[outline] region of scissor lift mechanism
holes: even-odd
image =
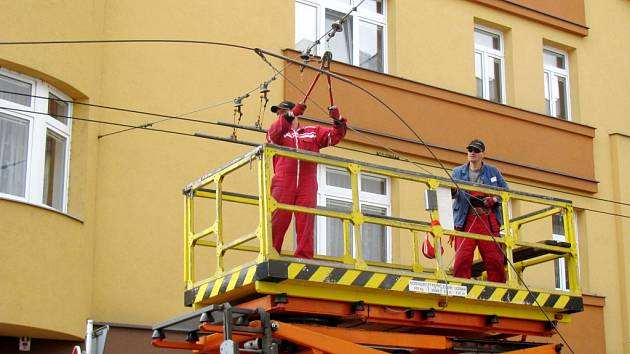
[[[380,353],[489,353],[555,354],[560,352],[562,345],[508,340],[499,337],[491,339],[475,339],[453,336],[404,332],[413,328],[414,323],[425,322],[429,327],[436,315],[432,310],[416,311],[362,304],[318,303],[309,299],[289,298],[285,294],[261,298],[232,308],[229,303],[211,305],[186,315],[153,327],[153,345],[160,348],[186,349],[201,353],[212,353],[231,354],[251,352],[268,354],[289,353],[373,354]],[[167,340],[165,333],[170,330],[186,331],[187,335],[186,342],[176,342]],[[520,333],[536,330],[525,323]],[[486,326],[491,327],[492,318],[485,318]],[[452,331],[444,328],[441,333]],[[472,318],[460,318],[465,322]],[[513,328],[514,333],[520,330]]]

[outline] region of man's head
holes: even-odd
[[[294,103],[290,101],[283,101],[278,104],[271,107],[271,111],[279,115],[283,114],[292,109],[295,107],[295,103]]]
[[[476,164],[482,161],[485,156],[485,144],[479,139],[474,139],[468,144],[467,148],[468,154],[468,160],[473,163]]]

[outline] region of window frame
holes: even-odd
[[[387,216],[391,216],[392,205],[391,198],[391,179],[385,176],[367,173],[360,173],[358,180],[359,201],[361,206],[367,205],[385,209]],[[326,184],[326,169],[331,169],[348,172],[341,168],[319,164],[317,172],[318,187],[317,200],[317,204],[319,208],[325,206],[328,199],[332,199],[352,203],[352,190],[347,188],[332,186]],[[326,221],[325,217],[318,216],[315,221],[316,225],[315,254],[326,255],[327,238]],[[385,185],[386,191],[385,195],[361,191],[362,180],[362,176],[372,177],[385,179]],[[392,232],[391,227],[385,227],[386,233],[386,263],[391,263],[393,260]],[[357,248],[353,248],[353,257],[356,257]]]
[[[28,137],[26,174],[25,179],[25,195],[21,196],[0,192],[0,198],[19,201],[66,213],[68,209],[68,199],[72,126],[72,119],[67,119],[67,125],[48,115],[48,99],[38,98],[34,96],[49,97],[50,92],[64,101],[69,101],[67,116],[72,117],[73,107],[71,98],[58,89],[44,81],[5,68],[0,66],[0,75],[31,84],[31,95],[30,107],[0,98],[0,113],[14,118],[28,121],[29,136]],[[44,183],[46,152],[46,138],[48,130],[65,139],[65,146],[63,166],[63,178],[61,198],[61,209],[54,208],[44,203]],[[19,112],[12,110],[18,108]]]
[[[383,14],[379,14],[369,11],[358,9],[350,15],[352,29],[352,52],[351,65],[363,68],[369,70],[373,70],[359,66],[360,62],[360,33],[359,29],[362,22],[382,27],[383,45],[383,73],[388,73],[388,60],[387,11],[387,0],[383,0]],[[346,14],[362,0],[351,0],[351,4],[344,4],[336,0],[295,0],[295,4],[300,4],[316,8],[316,39],[320,37],[330,29],[325,26],[326,20],[326,9]],[[322,43],[315,47],[315,55],[322,56],[326,50],[325,38],[322,38]],[[300,23],[299,19],[295,18],[296,27]],[[294,47],[295,43],[296,38],[294,38]]]
[[[481,25],[475,23],[473,32],[474,54],[481,55],[482,87],[483,90],[480,98],[476,92],[476,97],[493,102],[502,104],[506,104],[507,95],[506,92],[505,58],[505,47],[504,34],[502,31]],[[500,84],[501,88],[501,100],[498,102],[490,100],[489,95],[489,69],[487,64],[490,58],[499,59],[500,61],[501,80]],[[475,32],[479,31],[486,32],[499,37],[500,50],[484,46],[478,44],[475,38]],[[476,77],[476,63],[475,65],[475,79]]]
[[[543,46],[543,71],[544,89],[549,92],[549,103],[548,107],[549,111],[548,115],[555,118],[570,121],[572,121],[570,81],[569,56],[567,52],[558,48],[547,45]],[[566,110],[567,117],[565,118],[557,116],[555,105],[553,104],[555,96],[553,94],[552,85],[554,77],[561,77],[565,79],[566,84]],[[565,69],[561,69],[553,66],[546,65],[544,58],[545,50],[553,53],[554,54],[564,56]]]

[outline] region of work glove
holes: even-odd
[[[342,118],[341,117],[340,113],[337,107],[333,105],[333,106],[328,107],[329,116],[336,121],[338,121]]]
[[[291,112],[295,118],[296,117],[302,115],[305,111],[307,107],[306,105],[302,103],[299,103],[295,105],[295,106],[291,111]]]
[[[497,197],[493,196],[491,196],[483,199],[483,205],[490,209],[493,208],[498,201]]]

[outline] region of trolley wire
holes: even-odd
[[[198,41],[186,40],[102,40],[98,41],[52,41],[30,42],[0,42],[0,45],[7,44],[12,44],[16,45],[23,44],[76,44],[99,43],[126,43],[143,42],[166,43],[187,43],[220,45],[251,50],[255,52],[265,59],[261,53],[249,47],[219,42]],[[344,81],[368,95],[388,109],[395,117],[409,129],[418,140],[427,150],[435,161],[439,164],[441,169],[445,172],[459,193],[462,191],[459,185],[442,162],[428,145],[424,141],[420,135],[406,122],[407,121],[382,100],[367,89],[348,81]],[[563,336],[555,324],[549,317],[537,300],[534,301],[545,316],[549,322],[568,347],[571,352],[573,352],[572,348]],[[531,295],[531,291],[520,276],[512,262],[508,260],[508,262],[521,282]],[[496,244],[498,249],[505,255],[505,253],[495,239],[491,237],[492,241]],[[492,234],[489,225],[483,224],[491,236]],[[142,129],[157,130],[145,125]],[[178,119],[183,117],[172,116],[168,118]],[[322,72],[330,76],[331,71]],[[472,207],[470,200],[466,199],[470,207]],[[128,128],[138,128],[135,126],[128,126]],[[269,61],[264,60],[269,64],[273,66]],[[275,66],[274,70],[279,73]],[[357,10],[355,6],[352,11]],[[33,113],[31,110],[27,112]],[[335,29],[334,26],[331,30]]]
[[[351,130],[361,136],[369,140],[377,146],[380,146],[395,156],[399,155],[385,145],[377,141],[373,138],[367,134],[357,130],[352,127],[350,124],[345,125]],[[303,90],[289,78],[283,74],[279,72],[277,68],[263,55],[259,54],[264,61],[268,65],[275,71],[279,73],[286,81],[300,93],[305,94],[304,90]],[[327,110],[314,99],[309,96],[307,99],[314,103],[317,108],[325,114],[328,114]],[[412,162],[415,165],[419,168],[431,175],[434,174],[423,167]]]
[[[200,136],[197,134],[186,133],[165,129],[156,129],[149,126],[142,126],[85,118],[74,116],[58,115],[22,109],[6,106],[0,106],[0,109],[17,112],[32,114],[53,116],[54,117],[67,118],[72,120],[123,127],[129,129],[138,129],[189,136]],[[333,148],[350,151],[386,159],[390,159],[433,168],[440,168],[438,166],[411,160],[397,155],[393,156],[389,156],[376,152],[371,152],[359,149],[341,146],[333,146]],[[618,217],[630,219],[630,215],[626,215],[581,207],[579,209]],[[224,122],[202,121],[192,120],[195,122],[209,124],[219,126],[225,126]],[[99,106],[102,108],[126,112],[131,111],[127,109],[115,107]],[[167,116],[163,114],[144,112],[139,111],[140,114],[160,116]],[[250,130],[265,133],[264,129],[248,129]],[[238,141],[230,140],[226,142],[240,143]],[[564,193],[563,191],[551,189],[550,190]],[[575,194],[578,196],[589,198],[591,197]],[[53,98],[41,97],[44,99],[49,99],[53,100]],[[172,115],[173,119],[179,118]],[[0,92],[9,92],[1,90]]]
[[[140,128],[152,127],[154,125],[168,120],[180,118],[196,113],[218,107],[232,102],[232,99],[202,108],[185,113],[172,117],[164,118],[156,121],[150,122],[145,124],[123,129],[109,133],[103,134],[98,136],[98,139],[126,132],[132,130]]]
[[[443,163],[415,130],[407,123],[405,119],[377,96],[368,90],[360,86],[355,84],[349,80],[341,80],[362,91],[387,108],[394,116],[409,129],[418,140],[427,150],[433,158],[437,162],[453,184],[458,193],[467,193],[462,190],[457,182],[448,171]],[[495,238],[489,224],[482,221],[481,223],[486,230],[492,241],[514,272],[520,282],[525,288],[531,297],[532,291],[519,273],[512,261],[508,259],[507,255],[499,243]],[[537,299],[533,299],[535,303],[548,322],[566,345],[573,354],[574,352],[570,346],[557,326],[549,316]],[[267,64],[273,66],[264,56],[260,51],[256,51]],[[472,202],[467,198],[465,198],[469,208],[473,208]],[[324,74],[331,72],[320,69],[315,69]],[[475,220],[480,219],[480,215],[475,214]],[[446,296],[448,298],[448,286]]]
[[[62,98],[55,98],[44,96],[35,95],[9,91],[0,89],[0,93],[5,93],[41,99],[63,102],[75,105],[80,105],[82,106],[99,108],[103,109],[150,116],[172,119],[205,124],[216,125],[216,123],[208,121],[190,118],[181,117],[170,115],[133,109],[124,108],[105,105],[87,103],[61,99]],[[135,126],[131,125],[130,127],[138,128],[142,128],[142,126]],[[21,110],[25,112],[35,112],[32,110]],[[11,109],[8,106],[7,109]]]
[[[215,137],[198,133],[189,133],[165,129],[160,129],[149,127],[140,127],[133,125],[102,120],[85,118],[81,117],[57,114],[52,114],[21,109],[12,107],[0,106],[0,109],[4,109],[10,111],[39,115],[40,116],[44,115],[59,118],[65,118],[71,120],[82,121],[88,123],[93,123],[129,128],[140,129],[145,131],[149,131],[190,137],[211,139],[215,140],[219,140],[231,143],[254,146],[258,146],[260,144],[242,141],[235,141],[228,138]]]
[[[146,128],[169,119],[180,120],[197,123],[221,126],[225,124],[218,122],[188,118],[182,116],[213,108],[232,102],[232,99],[210,106],[201,109],[197,111],[193,111],[177,116],[112,106],[86,103],[50,97],[28,94],[0,89],[0,93],[10,94],[40,99],[50,100],[109,110],[158,117],[163,117],[163,119],[141,125],[130,125],[119,132],[135,129],[139,129]],[[511,179],[505,179],[511,184],[517,184],[539,189],[542,189],[559,193],[573,195],[582,198],[595,200],[625,206],[630,206],[627,202],[586,195],[568,191],[516,181]],[[393,155],[390,156],[376,152],[377,153],[366,152],[361,150],[338,146],[334,146],[334,148],[357,152],[375,156],[382,158],[403,161],[418,166],[425,166],[431,168],[440,168],[440,166],[411,160],[403,157],[398,153],[390,149],[386,149]],[[626,218],[630,218],[630,216],[593,209],[588,209],[581,206],[579,209]],[[351,130],[372,141],[378,146],[382,146],[382,142],[378,142],[369,135],[356,130],[350,126],[348,126]],[[11,107],[0,107],[1,109],[14,110],[29,113],[38,113],[31,110],[17,110]],[[310,99],[322,112],[327,113],[324,108],[312,99]],[[292,85],[296,85],[283,75],[280,75],[284,78]],[[117,133],[116,132],[100,135],[102,137]],[[75,120],[82,120],[78,118]]]
[[[67,44],[71,45],[76,44],[113,44],[136,43],[160,43],[183,44],[193,44],[222,46],[253,51],[256,52],[256,48],[230,43],[214,41],[187,40],[177,39],[112,39],[110,40],[74,40],[52,41],[0,41],[0,45],[50,45]],[[161,114],[129,109],[94,104],[90,104],[60,99],[54,99],[63,102],[100,108],[116,110],[165,118],[172,119],[178,119],[201,123],[204,123],[216,125],[216,123],[184,118],[184,117]],[[584,195],[577,193],[528,184],[521,182],[510,181],[509,182],[518,184],[577,196],[621,205],[630,206],[630,203],[608,199]],[[45,97],[1,90],[0,92],[39,98],[50,99]],[[159,122],[154,122],[143,125],[128,127],[128,130],[142,128],[147,125],[155,124]],[[313,46],[321,44],[317,42],[333,30],[331,28],[315,42]],[[352,8],[351,12],[356,10],[361,4],[361,3]],[[189,112],[186,114],[191,114],[195,112]],[[330,71],[329,74],[335,74]],[[287,77],[282,75],[285,79]]]
[[[101,44],[124,43],[167,43],[172,44],[176,43],[185,44],[194,44],[209,45],[222,46],[248,50],[253,51],[255,48],[231,43],[212,41],[189,40],[173,39],[112,39],[110,40],[75,40],[53,41],[0,41],[0,45],[45,45],[68,44]]]

